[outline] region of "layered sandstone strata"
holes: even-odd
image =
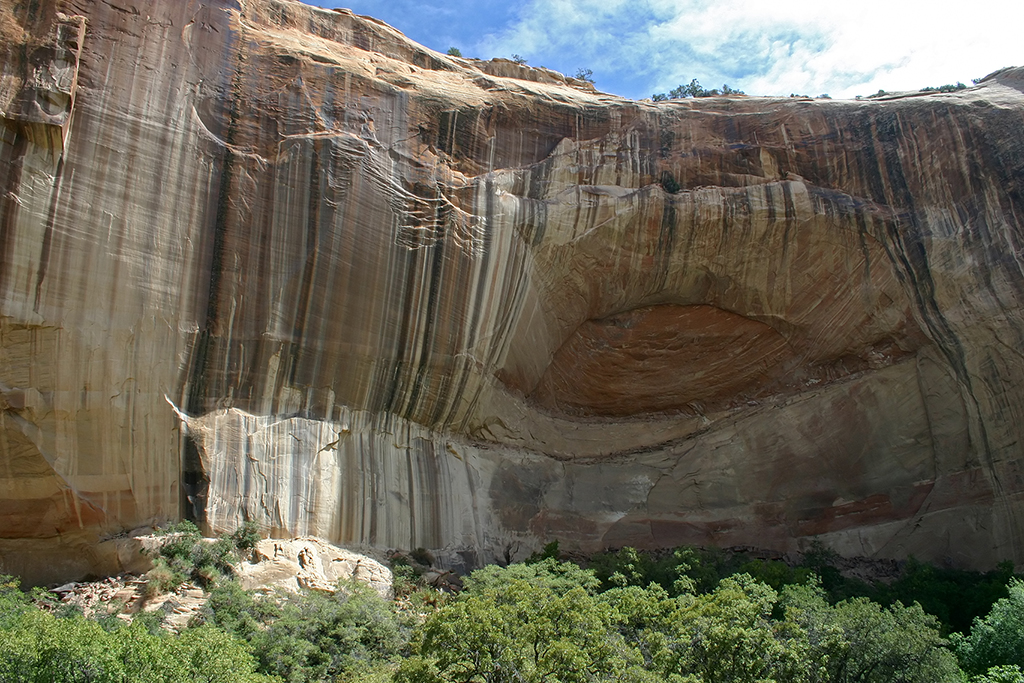
[[[134,527],[189,515],[220,531],[248,518],[279,535],[317,535],[342,544],[432,549],[443,563],[456,566],[521,555],[550,537],[585,550],[617,545],[746,544],[789,551],[817,538],[848,554],[943,559],[975,567],[1024,557],[1024,339],[1024,69],[1007,69],[966,90],[865,101],[741,98],[634,103],[546,70],[437,55],[373,19],[277,0],[151,2],[64,0],[27,4],[4,1],[0,24],[8,45],[0,82],[3,140],[0,149],[0,546],[4,571],[67,576],[117,563],[107,538]]]

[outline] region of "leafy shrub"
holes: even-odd
[[[593,77],[593,71],[588,68],[579,68],[574,75],[573,78],[592,84],[596,83]]]
[[[393,606],[364,584],[344,581],[333,595],[315,591],[288,597],[281,607],[279,616],[264,629],[257,630],[252,637],[253,648],[263,672],[277,675],[288,681],[346,680],[346,676],[396,657],[408,641],[409,630],[398,617]]]
[[[255,522],[250,521],[246,521],[229,536],[235,548],[242,551],[246,551],[255,548],[257,544],[262,538]]]
[[[191,520],[184,520],[165,529],[158,529],[155,535],[162,536],[166,539],[160,547],[160,556],[172,561],[179,559],[185,560],[189,559],[194,546],[202,540],[202,533]]]
[[[453,46],[448,49],[447,54],[450,56],[459,57],[463,56],[459,48]]]
[[[465,591],[450,599],[422,585],[417,573],[423,567],[404,556],[392,558],[393,572],[412,587],[391,605],[363,584],[341,584],[336,594],[257,596],[219,574],[218,564],[235,549],[234,535],[213,542],[198,540],[198,529],[185,526],[168,543],[170,557],[157,557],[157,565],[172,573],[172,564],[212,570],[209,600],[190,628],[177,637],[159,628],[156,615],[141,613],[130,626],[113,617],[98,623],[69,612],[63,619],[33,606],[44,594],[26,595],[15,579],[0,576],[0,681],[117,681],[121,683],[199,680],[217,682],[324,681],[440,683],[489,681],[493,683],[596,683],[607,681],[690,683],[777,681],[791,683],[935,683],[968,681],[957,660],[975,683],[1024,683],[1024,581],[1013,578],[1009,563],[988,574],[937,568],[910,560],[891,584],[856,582],[840,575],[837,556],[822,546],[812,546],[801,567],[714,549],[683,548],[649,553],[631,548],[595,555],[587,569],[558,559],[557,541],[522,564],[484,567],[465,578]],[[987,616],[975,619],[969,635],[953,634],[949,651],[933,611],[948,625],[988,609]]]
[[[151,597],[171,590],[182,583],[186,580],[186,576],[182,573],[174,571],[169,564],[164,558],[161,557],[154,560],[154,566],[147,574],[146,592],[147,596]]]
[[[540,552],[534,552],[523,561],[527,564],[534,564],[542,561],[548,559],[558,560],[560,551],[558,541],[554,540],[544,545]]]
[[[940,92],[945,93],[954,92],[968,88],[964,83],[958,81],[954,84],[947,84],[937,87],[932,87],[930,86],[920,89],[925,92]]]
[[[695,98],[725,96],[741,96],[746,94],[743,91],[732,88],[725,83],[721,89],[713,89],[709,90],[702,87],[697,79],[693,79],[689,84],[678,86],[667,93],[656,94],[652,96],[652,101],[663,101],[669,99]]]
[[[28,595],[20,589],[20,579],[6,575],[0,575],[0,628],[6,628],[12,623],[16,622],[24,613],[34,609],[32,602]]]
[[[151,594],[167,591],[186,581],[191,581],[207,589],[233,574],[233,564],[241,559],[235,549],[248,550],[255,546],[260,537],[253,522],[246,522],[232,533],[213,540],[204,539],[199,529],[190,520],[184,520],[156,533],[166,538],[159,551],[159,555],[154,561],[154,567],[147,575],[147,592]]]
[[[248,644],[219,629],[206,625],[195,628],[187,629],[172,641],[171,654],[184,670],[184,674],[180,680],[201,681],[212,683],[259,683],[277,681],[275,677],[262,675],[256,672],[256,662],[252,655]]]
[[[57,683],[148,683],[188,681],[204,681],[208,683],[271,683],[274,679],[257,674],[255,670],[256,663],[245,643],[218,629],[208,627],[187,630],[178,638],[167,633],[153,634],[140,622],[107,631],[95,622],[79,616],[62,620],[42,610],[34,609],[22,614],[16,623],[0,630],[0,680]]]
[[[659,182],[663,189],[670,194],[674,194],[678,192],[682,189],[681,186],[671,172],[666,170],[662,172]]]
[[[648,554],[639,552],[631,547],[625,547],[613,553],[609,552],[600,554],[591,559],[589,567],[601,581],[605,588],[632,586],[642,586],[654,582],[659,582],[654,578],[655,570],[655,563]]]
[[[392,574],[392,588],[396,599],[406,598],[424,585],[420,582],[421,572],[411,565],[406,557],[400,556],[392,557],[390,562]]]
[[[484,568],[466,578],[467,591],[426,619],[413,638],[414,656],[401,663],[394,680],[409,683],[469,681],[517,682],[562,681],[719,681],[735,683],[772,680],[805,683],[943,682],[961,680],[955,659],[944,649],[935,619],[916,606],[884,608],[863,598],[829,605],[822,589],[813,583],[785,588],[781,597],[772,587],[743,573],[723,578],[713,590],[701,595],[684,592],[673,598],[660,585],[614,587],[598,594],[592,573],[548,559],[534,564]],[[629,578],[636,580],[645,567],[642,553],[614,553],[619,569],[632,565],[637,570]]]
[[[1013,575],[1013,564],[1004,562],[995,570],[986,573],[948,568],[941,568],[911,559],[906,564],[897,580],[887,586],[879,582],[868,596],[884,606],[899,601],[908,604],[918,601],[927,613],[937,616],[946,633],[955,631],[966,632],[976,618],[988,613],[996,601],[1007,596],[1007,583]]]
[[[106,632],[96,623],[80,617],[61,619],[41,610],[32,610],[21,615],[14,628],[0,630],[0,681],[84,681],[109,682],[120,681],[123,676],[123,666],[116,654],[108,645]]]
[[[207,600],[194,620],[194,625],[212,624],[244,639],[251,640],[282,613],[273,598],[259,599],[250,591],[245,590],[235,581],[225,581],[213,588]]]

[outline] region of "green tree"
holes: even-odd
[[[812,575],[809,569],[799,567],[794,568],[779,560],[752,560],[740,566],[740,571],[747,574],[779,591],[786,585],[806,583]]]
[[[110,647],[116,652],[124,668],[124,681],[158,683],[186,680],[185,666],[178,658],[174,646],[175,637],[162,629],[155,633],[150,631],[142,621],[136,620],[130,625],[123,625],[112,632],[106,637]],[[253,665],[250,657],[250,672]]]
[[[985,673],[971,678],[970,683],[1024,683],[1024,670],[1015,665],[1008,665],[1006,666],[996,666],[991,668]]]
[[[212,589],[206,602],[193,622],[196,626],[206,623],[215,625],[245,640],[251,640],[264,630],[282,614],[274,599],[257,599],[252,592],[243,590],[237,581],[225,581]]]
[[[706,89],[702,87],[697,79],[693,79],[688,85],[680,85],[673,89],[666,95],[655,95],[652,99],[659,101],[666,99],[678,99],[691,97],[696,98],[737,95],[745,95],[743,91],[732,88],[725,83],[721,89]]]
[[[654,557],[649,553],[626,547],[614,552],[599,553],[592,558],[589,565],[604,587],[645,586],[652,582],[659,584],[673,595],[694,592],[706,593],[714,589],[723,575],[727,575],[725,554],[716,549],[706,550],[683,546],[669,553]],[[681,189],[671,174],[666,172],[661,181],[667,192],[675,192]]]
[[[116,653],[109,645],[106,632],[96,623],[77,616],[61,620],[39,609],[23,613],[18,620],[0,633],[0,680],[9,681],[64,683],[120,683],[124,677],[124,669]]]
[[[591,84],[595,83],[593,76],[593,71],[588,68],[580,68],[575,72],[574,78]]]
[[[464,587],[469,594],[484,594],[490,591],[499,591],[509,582],[518,580],[527,582],[532,585],[546,588],[559,595],[579,586],[590,593],[595,593],[601,584],[592,570],[582,568],[571,562],[561,562],[551,557],[528,564],[512,564],[506,567],[495,565],[488,565],[475,571],[464,579]]]
[[[642,672],[638,669],[639,657],[627,646],[615,630],[616,612],[608,602],[596,599],[591,591],[597,584],[591,573],[549,559],[533,565],[512,565],[506,568],[487,567],[466,578],[467,591],[429,617],[416,634],[417,655],[401,665],[395,680],[410,683],[484,681],[491,683],[538,683],[542,681],[565,683],[636,679]]]
[[[831,606],[826,602],[823,591],[815,585],[803,586],[789,586],[784,589],[781,600],[787,619],[798,625],[806,634],[808,645],[807,661],[825,666],[823,671],[816,669],[811,679],[836,683],[937,683],[943,681],[960,681],[961,673],[940,635],[937,620],[924,612],[918,603],[906,608],[899,601],[888,609],[866,598],[852,598]]]
[[[125,625],[108,632],[98,623],[78,615],[67,618],[58,618],[42,610],[32,609],[0,630],[0,679],[6,683],[179,683],[183,681],[206,683],[271,683],[277,679],[256,674],[256,662],[245,643],[220,630],[210,626],[187,630],[177,637],[164,632],[154,635],[141,623]]]
[[[181,680],[193,681],[197,683],[268,683],[279,680],[275,677],[261,675],[256,672],[256,663],[248,645],[220,629],[207,625],[187,629],[173,641],[170,651],[173,657],[181,664],[184,676]]]
[[[723,579],[712,593],[693,598],[676,615],[677,634],[675,642],[669,644],[659,663],[665,674],[681,676],[695,675],[705,683],[752,683],[770,680],[803,681],[800,640],[789,633],[789,625],[771,621],[771,614],[778,595],[773,589],[744,573]]]
[[[962,667],[968,674],[977,675],[984,673],[991,667],[1002,665],[1014,665],[1024,668],[1024,581],[1014,578],[1009,581],[1007,597],[996,601],[991,610],[984,618],[975,619],[968,635],[953,634],[950,640]]]
[[[395,657],[408,641],[408,631],[399,620],[392,605],[365,584],[354,582],[341,582],[333,595],[315,591],[289,598],[281,608],[280,616],[267,627],[256,630],[252,637],[253,650],[260,662],[261,671],[278,675],[287,681],[333,681]],[[257,624],[264,618],[252,613],[247,617],[230,616],[240,628],[251,628],[246,622],[250,616]]]
[[[671,598],[666,590],[658,584],[652,583],[646,587],[629,586],[603,591],[598,597],[609,604],[616,612],[616,629],[626,644],[637,652],[645,668],[653,671],[657,670],[657,662],[670,655],[668,648],[675,638],[678,613],[684,601]]]

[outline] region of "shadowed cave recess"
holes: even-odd
[[[524,557],[554,538],[568,551],[697,544],[797,551],[817,540],[845,555],[924,559],[986,570],[1005,558],[1023,563],[1024,266],[1024,70],[1005,68],[968,89],[856,101],[739,97],[637,102],[601,93],[590,84],[506,60],[472,60],[434,53],[376,20],[281,0],[117,4],[90,0],[0,1],[6,38],[0,73],[0,395],[0,571],[57,580],[119,570],[118,537],[134,529],[187,517],[218,533],[248,519],[273,536],[315,535],[354,548],[429,549],[441,566],[459,569]]]

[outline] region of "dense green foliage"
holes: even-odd
[[[782,681],[803,682],[924,682],[957,681],[962,678],[954,656],[945,648],[935,620],[918,606],[885,608],[862,597],[830,606],[822,589],[814,584],[787,587],[780,595],[774,588],[743,573],[721,579],[710,592],[699,594],[681,590],[675,597],[655,582],[647,586],[623,585],[600,592],[594,572],[548,558],[534,564],[485,569],[474,574],[461,595],[429,616],[414,636],[415,655],[403,662],[394,679],[403,683],[453,683],[457,681],[517,682],[668,681],[673,683]]]
[[[280,610],[266,628],[249,635],[262,672],[274,674],[289,682],[347,680],[356,673],[371,670],[376,664],[396,656],[409,640],[409,629],[402,625],[392,606],[372,589],[360,584],[351,583],[343,586],[332,595],[313,591],[301,596],[288,596]]]
[[[946,93],[950,92],[954,92],[968,88],[964,83],[958,81],[954,84],[947,84],[937,87],[928,86],[920,89],[925,92],[942,92]]]
[[[806,583],[811,576],[817,576],[829,602],[835,603],[848,598],[865,597],[884,606],[919,603],[925,612],[938,618],[943,634],[967,631],[975,618],[985,615],[995,602],[1007,595],[1007,583],[1013,575],[1012,563],[1003,563],[996,570],[985,573],[937,567],[912,560],[908,561],[894,580],[869,582],[845,577],[837,566],[839,557],[818,545],[807,552],[801,565],[791,566],[779,560],[757,559],[743,553],[728,553],[716,548],[703,549],[684,547],[668,552],[650,553],[627,548],[594,556],[588,564],[604,587],[657,583],[673,595],[692,590],[702,594],[712,590],[722,578],[738,573],[746,573],[778,590],[787,585]]]
[[[571,583],[572,572],[563,572],[544,563],[533,574],[537,582],[515,569],[506,578],[501,571],[493,572],[495,581],[487,580],[476,583],[464,593],[465,597],[442,607],[428,618],[418,633],[418,655],[403,664],[395,678],[399,681],[463,681],[482,680],[500,682],[559,680],[567,683],[597,680],[619,680],[629,663],[623,652],[621,640],[613,636],[614,612],[607,603],[597,600],[583,585]]]
[[[152,633],[141,620],[129,625],[118,622],[109,631],[96,621],[77,615],[61,618],[33,606],[28,595],[17,596],[17,582],[5,579],[0,600],[0,679],[6,683],[176,683],[180,681],[201,681],[205,683],[269,683],[276,679],[256,673],[257,663],[246,643],[217,628],[201,627],[187,630],[177,637],[164,633]]]
[[[849,580],[836,569],[837,557],[818,547],[800,566],[713,549],[682,548],[653,554],[628,548],[591,557],[587,567],[560,560],[557,542],[520,564],[485,567],[464,578],[464,590],[448,597],[424,585],[419,576],[435,558],[423,550],[395,560],[396,599],[389,602],[364,585],[344,583],[333,593],[274,594],[245,592],[222,565],[258,541],[251,526],[214,542],[200,540],[194,527],[177,526],[161,554],[162,565],[183,578],[206,580],[210,599],[191,626],[178,635],[163,631],[150,619],[138,618],[130,625],[115,617],[88,619],[39,592],[24,594],[14,579],[0,578],[0,681],[157,683],[181,681],[423,683],[656,683],[935,683],[1024,683],[1024,586],[1008,564],[989,574],[943,569],[911,561],[886,583]]]
[[[958,681],[961,677],[955,658],[943,647],[945,643],[940,636],[935,618],[926,614],[917,603],[907,608],[898,602],[887,608],[865,598],[854,598],[830,605],[818,586],[788,586],[783,592],[782,603],[786,613],[786,619],[798,625],[806,635],[810,663],[817,666],[809,681],[862,682],[904,682]]]
[[[154,568],[149,574],[150,585],[153,592],[162,592],[185,581],[190,580],[205,588],[212,587],[219,579],[232,575],[232,564],[240,559],[237,550],[246,550],[254,546],[260,538],[251,525],[244,525],[230,535],[225,535],[211,542],[204,540],[199,529],[190,520],[184,520],[179,523],[159,532],[167,537],[154,561]]]

